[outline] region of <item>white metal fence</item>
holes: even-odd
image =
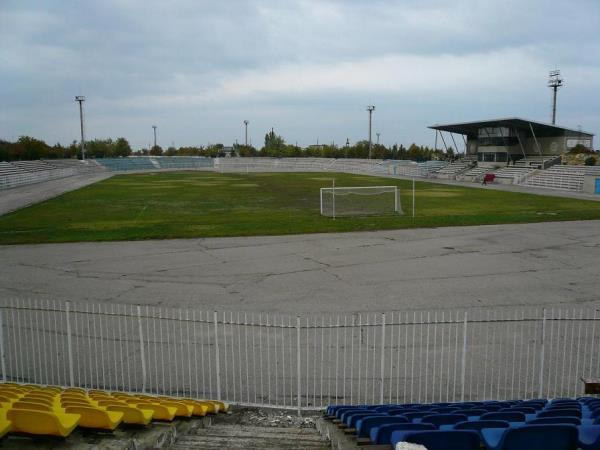
[[[420,311],[350,314],[325,314],[301,317],[261,313],[211,312],[146,306],[10,300],[2,302],[0,309],[0,360],[3,380],[221,399],[232,403],[306,409],[337,403],[390,403],[575,396],[582,394],[581,378],[600,374],[599,332],[597,311],[588,309],[502,309],[424,312]]]

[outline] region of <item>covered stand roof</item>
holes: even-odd
[[[566,132],[570,134],[583,136],[592,137],[592,133],[585,132],[562,127],[554,125],[531,121],[519,118],[504,118],[499,119],[471,122],[466,122],[451,124],[437,124],[428,127],[431,129],[472,136],[477,136],[479,128],[492,127],[507,127],[530,132],[530,123],[536,136],[541,137],[563,136]]]

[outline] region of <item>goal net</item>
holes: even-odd
[[[320,188],[320,209],[321,215],[332,217],[367,215],[402,214],[400,200],[399,189],[395,186],[371,186],[367,187],[342,187]]]

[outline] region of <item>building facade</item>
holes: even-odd
[[[580,144],[589,149],[593,149],[593,134],[582,131],[518,118],[501,119],[450,124],[435,125],[428,127],[436,131],[436,144],[438,140],[438,132],[444,147],[446,143],[442,132],[461,135],[466,149],[466,155],[476,159],[478,164],[483,167],[498,167],[509,165],[521,160],[538,163],[553,159]],[[456,141],[452,135],[452,143]]]

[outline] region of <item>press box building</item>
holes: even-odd
[[[519,118],[506,118],[491,120],[435,125],[428,127],[436,131],[436,144],[438,139],[438,133],[445,147],[446,143],[442,132],[462,135],[462,139],[466,147],[466,156],[477,160],[478,167],[492,167],[505,166],[520,160],[527,164],[528,160],[535,164],[544,166],[544,162],[552,160],[579,144],[591,149],[593,144],[593,134],[554,125],[537,122]],[[456,141],[451,137],[456,149]]]

